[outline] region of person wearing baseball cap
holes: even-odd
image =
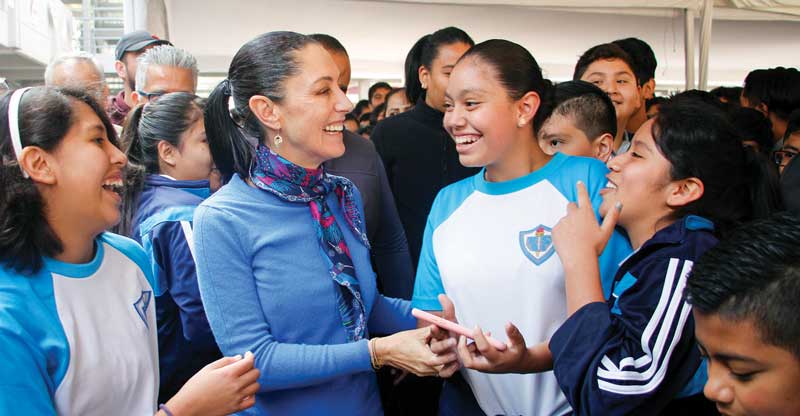
[[[112,122],[117,125],[122,125],[126,116],[134,104],[132,100],[131,94],[135,89],[135,77],[137,66],[137,58],[148,49],[158,45],[166,44],[173,45],[169,41],[161,39],[154,35],[142,30],[128,33],[122,36],[115,50],[115,68],[117,75],[123,80],[123,90],[118,94],[109,99],[108,108],[108,113]]]

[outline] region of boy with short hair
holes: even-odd
[[[578,156],[592,157],[606,162],[610,159],[613,149],[614,138],[617,132],[617,124],[614,106],[608,95],[595,85],[584,81],[570,81],[556,85],[554,102],[552,108],[552,112],[543,123],[538,135],[539,144],[545,153],[553,155],[557,152]]]
[[[657,67],[657,60],[654,52],[648,43],[638,38],[632,37],[616,40],[612,43],[623,49],[632,59],[634,65],[634,69],[641,92],[641,98],[642,104],[637,112],[635,112],[629,120],[626,126],[626,130],[629,134],[633,135],[644,122],[648,119],[645,104],[646,100],[654,98],[655,91],[655,71]]]
[[[623,154],[630,146],[630,137],[626,132],[625,128],[631,118],[643,104],[641,97],[641,89],[634,69],[635,65],[630,55],[617,45],[609,43],[595,46],[586,51],[577,62],[573,76],[573,80],[583,80],[596,85],[608,94],[616,110],[617,130],[614,141],[614,152]]]
[[[725,414],[772,415],[800,415],[800,394],[796,394],[800,381],[800,324],[797,319],[797,301],[800,295],[800,219],[793,214],[781,213],[765,219],[752,222],[736,230],[718,245],[704,254],[694,267],[687,283],[687,294],[693,309],[696,336],[702,352],[708,358],[708,380],[704,389],[705,396],[716,402],[718,409]]]

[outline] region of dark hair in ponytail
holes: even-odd
[[[181,136],[203,115],[203,100],[192,93],[177,92],[163,95],[159,99],[137,107],[129,114],[123,133],[123,142],[127,144],[125,151],[129,162],[125,172],[125,193],[123,199],[121,220],[115,231],[123,235],[132,236],[133,232],[131,228],[138,205],[139,196],[143,189],[146,174],[159,174],[159,163],[158,144],[163,140],[176,147],[180,147]]]
[[[47,221],[45,214],[46,204],[32,179],[23,177],[13,149],[9,127],[8,108],[13,91],[0,97],[0,154],[2,161],[0,168],[0,262],[20,273],[35,274],[43,267],[43,256],[52,257],[62,252],[64,246]],[[87,104],[101,120],[112,143],[117,144],[116,133],[106,114],[90,95],[83,91],[42,87],[34,87],[23,94],[19,109],[19,126],[22,147],[36,146],[48,152],[55,151],[75,121],[74,106],[75,100]]]
[[[441,47],[458,43],[462,43],[473,46],[474,42],[468,34],[459,28],[453,27],[447,27],[422,37],[413,45],[406,58],[404,67],[406,78],[405,86],[407,95],[412,104],[415,104],[420,97],[424,98],[425,92],[422,88],[418,71],[421,66],[431,69],[433,61],[438,55]]]
[[[674,99],[659,108],[659,113],[655,120],[652,133],[659,150],[671,164],[671,180],[695,177],[703,182],[704,192],[700,199],[680,208],[674,216],[680,218],[689,215],[697,215],[713,220],[720,234],[724,235],[736,225],[757,218],[763,218],[783,207],[776,174],[767,161],[753,150],[742,146],[741,137],[722,111],[710,105],[694,99]]]
[[[500,84],[505,88],[508,95],[514,100],[518,100],[531,91],[536,92],[540,97],[541,102],[533,121],[533,133],[537,134],[540,127],[552,111],[551,104],[553,96],[553,84],[548,80],[544,78],[540,67],[533,56],[523,47],[508,40],[492,39],[480,43],[472,47],[460,58],[459,63],[468,59],[475,59],[492,67]]]
[[[226,182],[235,173],[247,178],[254,151],[253,142],[247,137],[263,143],[264,129],[260,122],[252,113],[249,106],[249,99],[256,95],[265,96],[279,104],[286,94],[285,87],[286,80],[301,71],[296,53],[310,44],[319,44],[313,38],[298,33],[282,31],[262,34],[243,45],[233,58],[228,71],[228,79],[222,82],[214,89],[209,97],[205,112],[205,126],[211,152],[215,163]],[[229,98],[231,98],[235,108],[229,109]]]

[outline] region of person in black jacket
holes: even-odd
[[[355,183],[361,194],[366,220],[367,235],[370,242],[373,265],[377,274],[381,293],[387,296],[406,299],[410,299],[413,291],[413,270],[405,236],[381,160],[371,142],[346,129],[343,133],[345,153],[340,157],[326,161],[323,165],[329,173],[346,177]],[[312,34],[311,37],[319,42],[330,53],[340,70],[340,75],[337,83],[342,90],[346,91],[350,82],[351,71],[349,57],[345,48],[337,39],[325,34]]]
[[[449,27],[424,36],[412,47],[405,61],[406,81],[406,92],[411,102],[416,102],[415,109],[385,120],[376,126],[371,137],[384,164],[408,241],[414,267],[418,260],[426,221],[434,199],[439,190],[445,186],[477,173],[478,168],[466,168],[460,164],[454,143],[443,127],[444,93],[452,70],[456,62],[475,42],[463,31],[454,27]]]

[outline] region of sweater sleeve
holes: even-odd
[[[408,300],[392,298],[377,294],[370,316],[369,323],[370,334],[391,334],[397,332],[416,328],[416,319],[411,314],[411,306]]]
[[[170,295],[177,306],[184,337],[198,347],[207,349],[216,347],[204,310],[197,281],[193,249],[193,232],[191,223],[187,221],[167,222],[153,228],[153,243],[156,259],[159,264],[159,269],[164,275],[165,289]],[[166,313],[157,301],[157,311],[160,316]]]
[[[335,345],[311,345],[282,343],[275,339],[261,307],[251,264],[252,249],[240,243],[239,236],[247,234],[231,216],[213,208],[200,206],[195,213],[195,249],[199,287],[210,325],[221,351],[226,355],[242,354],[250,350],[255,356],[255,366],[262,372],[259,381],[262,392],[314,385],[346,375],[364,371],[371,371],[367,340]]]
[[[380,214],[380,220],[372,245],[372,254],[377,275],[384,293],[388,296],[405,299],[411,299],[414,281],[414,273],[406,236],[402,225],[382,162],[375,152],[380,196],[379,204]]]
[[[598,302],[588,304],[577,311],[558,329],[551,339],[550,347],[554,360],[554,371],[559,384],[576,413],[583,415],[615,415],[655,413],[682,390],[700,365],[700,358],[694,340],[690,314],[692,310],[683,297],[683,290],[692,262],[674,259],[655,259],[639,268],[638,278],[629,273],[624,276],[616,287],[609,304]]]

